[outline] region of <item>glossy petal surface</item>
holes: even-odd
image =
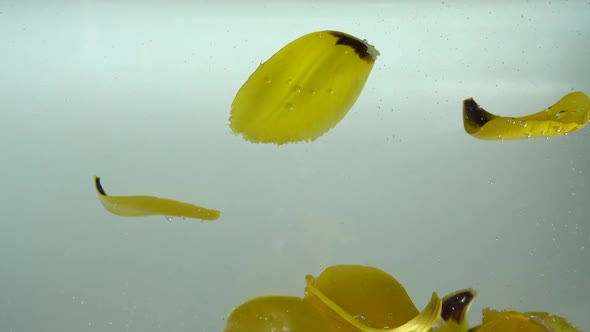
[[[94,176],[95,186],[100,201],[104,208],[115,215],[129,217],[160,215],[171,217],[176,217],[193,218],[205,220],[215,220],[219,218],[220,212],[195,205],[170,199],[151,196],[111,196],[107,195],[100,182],[100,177]]]
[[[259,66],[239,90],[231,106],[230,126],[234,133],[241,135],[250,142],[281,144],[304,141],[313,141],[334,127],[347,113],[359,97],[379,53],[373,46],[353,36],[338,31],[321,31],[304,35],[285,46],[267,61]]]
[[[521,117],[513,117],[499,116],[488,112],[484,109],[471,98],[465,100],[463,107],[463,119],[465,131],[472,136],[480,139],[491,140],[506,140],[523,139],[539,137],[544,138],[566,135],[582,128],[588,123],[590,116],[590,98],[582,92],[573,92],[565,96],[552,106],[537,113]]]

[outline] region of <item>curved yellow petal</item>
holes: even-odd
[[[336,303],[345,311],[363,317],[374,326],[398,326],[414,318],[419,312],[413,303],[402,285],[390,275],[379,269],[369,266],[347,265],[337,265],[325,269],[317,279],[312,276],[306,276],[307,290],[317,290],[332,301]]]
[[[341,330],[331,325],[330,321],[311,305],[300,298],[288,296],[266,296],[251,299],[240,305],[228,316],[224,332],[247,332],[288,331],[295,332],[299,331],[320,332],[324,332],[339,331],[344,332],[353,330]]]
[[[373,267],[349,265],[328,267],[317,279],[309,274],[306,278],[307,285],[305,299],[316,306],[321,311],[341,322],[345,322],[356,329],[363,331],[381,331],[386,330],[398,332],[407,332],[428,331],[439,318],[441,311],[441,302],[436,293],[433,293],[431,300],[425,309],[419,313],[401,284],[387,273]]]
[[[477,294],[474,289],[467,289],[455,292],[448,295],[443,298],[442,303],[441,317],[443,321],[432,331],[443,332],[465,332],[469,330],[469,324],[468,313],[474,298]]]
[[[100,201],[106,210],[116,215],[129,217],[134,216],[143,216],[160,215],[189,218],[195,218],[205,220],[215,220],[219,218],[220,212],[216,210],[212,210],[191,204],[177,201],[169,199],[150,196],[110,196],[106,194],[100,182],[100,177],[94,176],[95,187]]]
[[[266,62],[260,65],[239,90],[231,106],[230,126],[235,134],[240,134],[247,140],[252,142],[280,144],[303,141],[313,141],[335,126],[347,113],[357,100],[371,71],[379,52],[367,42],[342,32],[332,31],[321,31],[305,35],[286,45]]]
[[[534,312],[526,313],[522,313],[515,311],[497,311],[488,308],[483,310],[483,315],[482,324],[472,329],[472,331],[483,332],[572,332],[580,332],[582,331],[574,327],[564,318],[546,313]]]
[[[465,132],[477,138],[491,140],[505,140],[522,139],[538,137],[552,137],[564,135],[578,130],[584,127],[590,119],[590,98],[582,92],[573,92],[565,96],[552,106],[547,109],[534,114],[522,117],[505,117],[492,114],[483,109],[471,98],[464,100],[463,107],[463,117]]]
[[[389,331],[398,332],[423,332],[430,331],[433,326],[437,321],[440,315],[441,311],[441,301],[436,292],[433,292],[430,300],[426,307],[414,318],[403,325],[399,326],[395,328],[389,329]]]

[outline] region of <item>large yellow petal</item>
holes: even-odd
[[[292,142],[313,141],[335,126],[347,113],[357,100],[371,71],[379,52],[367,42],[345,33],[334,31],[321,31],[305,35],[286,45],[266,62],[260,65],[239,90],[231,106],[230,126],[235,134],[240,134],[247,140],[253,142],[282,144]]]
[[[402,285],[390,275],[379,269],[367,266],[349,265],[339,265],[326,268],[317,279],[312,276],[306,276],[307,283],[308,297],[314,293],[309,291],[315,289],[333,302],[338,304],[343,310],[349,313],[353,313],[359,317],[364,317],[365,321],[376,327],[393,326],[398,326],[414,318],[419,312],[413,303]]]
[[[401,284],[387,273],[373,267],[352,265],[341,265],[327,268],[317,279],[310,275],[306,277],[307,284],[305,299],[316,306],[335,321],[345,322],[355,329],[362,331],[380,331],[387,330],[397,332],[409,332],[428,331],[439,318],[441,311],[441,302],[436,293],[433,293],[431,300],[425,309],[420,314]]]
[[[95,186],[99,199],[106,210],[116,215],[129,217],[136,216],[141,216],[162,215],[170,217],[174,217],[195,218],[205,220],[215,220],[219,218],[221,212],[190,204],[169,199],[150,196],[110,196],[106,194],[100,182],[100,177],[96,176],[94,178]]]
[[[531,115],[520,117],[507,117],[495,115],[488,112],[477,104],[473,98],[465,99],[463,105],[463,118],[465,131],[476,138],[490,140],[505,140],[522,139],[538,137],[553,137],[568,134],[583,128],[590,119],[590,98],[582,92],[572,92],[547,109]]]

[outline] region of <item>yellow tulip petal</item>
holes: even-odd
[[[552,137],[564,135],[578,130],[584,127],[590,120],[590,98],[582,92],[574,92],[565,96],[552,106],[547,109],[534,114],[522,117],[507,117],[495,115],[486,111],[471,98],[464,100],[463,109],[463,118],[465,131],[476,138],[490,140],[505,140],[522,139],[538,137]]]
[[[444,297],[442,301],[442,307],[441,316],[445,322],[453,322],[459,326],[463,326],[466,331],[467,329],[469,309],[476,295],[476,291],[472,289],[468,289],[455,292]]]
[[[312,276],[306,276],[308,289],[316,289],[347,312],[354,313],[374,326],[398,326],[414,318],[419,312],[413,303],[402,285],[390,275],[379,269],[367,266],[347,265],[339,265],[326,268],[317,279]]]
[[[441,317],[443,321],[432,331],[443,332],[465,332],[469,330],[469,323],[468,314],[472,303],[477,293],[472,289],[466,289],[449,294],[443,298],[442,303]]]
[[[470,330],[480,332],[580,332],[582,331],[574,327],[564,318],[547,313],[537,312],[522,313],[515,311],[498,311],[487,308],[483,312],[482,324]]]
[[[224,332],[304,331],[312,332],[375,332],[379,331],[406,332],[428,332],[441,315],[441,301],[435,292],[424,310],[419,313],[403,288],[393,277],[378,269],[370,267],[347,265],[327,268],[317,279],[310,275],[306,276],[305,295],[303,299],[289,296],[268,296],[254,298],[237,307],[228,317]]]
[[[161,215],[173,217],[195,218],[205,220],[215,220],[219,218],[220,212],[216,210],[212,210],[191,204],[177,201],[169,199],[150,196],[110,196],[106,194],[100,182],[100,177],[94,176],[95,186],[100,201],[106,210],[116,215],[129,217],[136,216],[142,216]]]
[[[328,268],[317,279],[310,275],[306,277],[307,284],[305,300],[313,304],[336,320],[336,317],[361,331],[381,331],[386,330],[398,332],[423,331],[428,331],[439,318],[441,311],[441,302],[436,293],[433,293],[431,300],[425,309],[419,313],[401,284],[388,274],[376,268],[365,266],[342,265]]]
[[[367,42],[345,33],[334,31],[321,31],[305,35],[286,45],[266,62],[261,64],[239,90],[231,106],[230,126],[235,134],[240,134],[247,140],[252,142],[281,144],[303,141],[313,141],[334,127],[347,113],[357,100],[371,71],[379,52]]]
[[[581,330],[575,327],[566,319],[562,317],[545,312],[525,312],[524,315],[529,318],[529,320],[533,321],[540,325],[544,326],[548,331],[571,332],[581,332]]]
[[[295,332],[299,331],[318,332],[326,332],[339,331],[346,332],[346,330],[336,330],[324,316],[314,307],[300,298],[288,296],[266,296],[254,298],[237,307],[227,318],[226,326],[223,332],[249,332],[288,331]]]
[[[474,331],[481,332],[512,332],[510,331],[519,332],[550,332],[540,326],[530,322],[527,318],[516,312],[510,313],[505,313],[498,319],[493,320],[485,322]]]
[[[396,332],[423,332],[430,331],[433,326],[437,321],[440,315],[441,311],[441,301],[436,292],[433,292],[430,300],[426,307],[415,317],[411,320],[403,325],[395,328],[389,329],[389,331]]]

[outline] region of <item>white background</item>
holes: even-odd
[[[474,324],[480,320],[482,307],[552,312],[569,318],[583,330],[590,330],[590,189],[590,128],[559,138],[501,142],[477,140],[464,133],[461,115],[462,100],[471,96],[491,113],[516,116],[540,111],[575,89],[590,93],[590,3],[586,1],[509,1],[486,5],[469,2],[317,2],[252,3],[96,1],[52,2],[0,1],[0,206],[0,331],[220,331],[230,310],[249,297],[271,293],[303,295],[305,274],[318,275],[325,267],[336,264],[363,264],[381,268],[401,281],[420,309],[434,291],[444,294],[471,286],[479,292],[470,315]],[[235,93],[257,66],[287,43],[306,33],[327,29],[343,31],[368,40],[382,52],[356,105],[338,126],[312,144],[270,145],[251,144],[232,134],[228,126],[229,109]],[[146,194],[172,198],[222,210],[222,219],[214,223],[153,217],[136,219],[113,216],[101,207],[93,187],[93,175],[101,175],[106,192],[115,195]]]

